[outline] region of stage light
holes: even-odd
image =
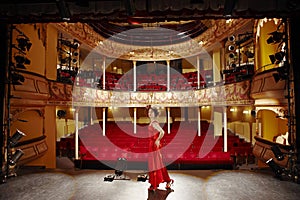
[[[20,37],[19,35],[17,39],[16,39],[18,43],[18,48],[19,48],[23,51],[27,51],[25,50],[29,51],[32,45],[32,43],[30,43],[29,39],[24,36],[20,35]]]
[[[22,84],[25,80],[24,76],[21,75],[16,73],[12,73],[11,76],[11,81],[13,85],[22,85]]]
[[[273,55],[269,55],[270,60],[272,64],[278,64],[283,61],[283,60],[285,56],[285,52],[281,51],[278,52]]]
[[[277,67],[277,73],[273,73],[272,75],[273,75],[274,80],[276,83],[281,80],[287,80],[288,78],[288,74],[287,70],[283,67],[279,67],[278,69]]]
[[[74,41],[72,42],[68,40],[61,39],[61,44],[66,46],[75,50],[79,48],[80,44],[76,39],[72,40]]]
[[[63,0],[56,0],[57,7],[59,11],[59,13],[61,17],[64,20],[68,20],[66,21],[70,20],[71,16],[71,14],[66,2]]]
[[[230,42],[234,42],[235,41],[235,37],[236,36],[232,35],[228,37],[228,41]]]
[[[106,175],[104,178],[104,181],[107,181],[112,182],[114,180],[115,176],[111,174],[108,174],[110,175]]]
[[[231,68],[236,69],[236,64],[235,63],[231,63],[230,66]]]
[[[144,175],[138,175],[137,177],[137,181],[140,181],[145,182],[148,178],[147,174],[142,174]]]
[[[26,134],[21,131],[17,129],[15,133],[14,133],[12,137],[9,138],[10,147],[14,147],[22,137],[26,136]]]
[[[232,13],[234,9],[236,2],[236,0],[225,0],[224,4],[224,8],[223,15],[228,17],[232,16]]]
[[[284,159],[284,155],[281,151],[279,147],[277,145],[273,145],[271,148],[271,149],[275,156],[278,161],[282,161]]]
[[[284,36],[284,33],[276,31],[273,32],[268,34],[271,35],[267,40],[267,44],[274,44],[278,43],[282,41]]]
[[[248,34],[241,39],[235,42],[235,44],[239,46],[240,45],[244,43],[254,37],[253,36],[251,33],[246,33]]]
[[[233,59],[235,56],[235,54],[234,53],[230,53],[229,56],[229,58]]]
[[[283,172],[283,168],[278,165],[274,162],[273,158],[270,158],[267,162],[266,160],[266,164],[268,164],[268,165],[272,170],[275,174],[277,176],[275,177],[279,177],[281,176]]]
[[[17,149],[15,153],[10,157],[8,161],[9,165],[14,166],[24,154],[24,153],[21,149]]]
[[[228,48],[229,51],[234,51],[235,50],[235,46],[233,45],[229,45]]]
[[[15,59],[17,64],[16,67],[16,68],[25,69],[26,69],[25,64],[27,65],[31,63],[31,61],[27,58],[25,56],[19,55],[14,56]]]

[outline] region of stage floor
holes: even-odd
[[[173,191],[164,190],[165,184],[161,184],[159,189],[155,192],[148,192],[149,182],[145,182],[137,181],[137,176],[145,173],[142,171],[125,171],[125,175],[131,180],[115,180],[111,182],[104,181],[104,176],[116,173],[111,170],[107,171],[101,170],[84,170],[76,169],[70,166],[49,170],[50,169],[30,168],[21,168],[18,172],[18,176],[9,178],[6,183],[0,184],[0,199],[21,200],[34,200],[38,199],[45,200],[83,200],[158,200],[164,199],[171,200],[231,200],[244,199],[267,200],[277,199],[294,200],[299,199],[300,193],[300,185],[286,180],[281,181],[273,177],[273,173],[265,169],[253,169],[223,170],[201,170],[169,171],[171,178],[175,180],[173,187]]]

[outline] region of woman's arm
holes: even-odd
[[[155,142],[156,146],[159,147],[160,141],[164,135],[165,132],[164,131],[160,126],[158,122],[156,122],[151,125],[154,127],[158,132],[159,130],[159,135],[156,141]]]

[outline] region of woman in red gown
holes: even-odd
[[[171,189],[171,185],[174,181],[170,178],[167,170],[163,163],[162,158],[162,156],[160,152],[160,141],[164,135],[164,130],[160,127],[159,123],[156,119],[156,118],[159,114],[158,110],[155,108],[147,105],[148,115],[150,119],[150,123],[148,129],[150,139],[149,146],[148,168],[149,172],[149,182],[151,185],[149,188],[150,191],[155,191],[159,185],[161,183],[165,182],[166,184],[166,189]]]

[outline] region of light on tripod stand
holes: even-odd
[[[8,162],[10,166],[14,166],[24,154],[24,153],[21,149],[17,149],[15,153],[9,158]]]
[[[273,158],[270,158],[267,162],[266,160],[266,165],[267,163],[269,167],[270,167],[277,177],[281,176],[281,175],[283,172],[283,168],[278,165],[274,162]]]
[[[284,159],[284,155],[281,151],[279,147],[277,145],[273,145],[272,147],[271,145],[271,149],[275,156],[278,161],[282,161]]]

